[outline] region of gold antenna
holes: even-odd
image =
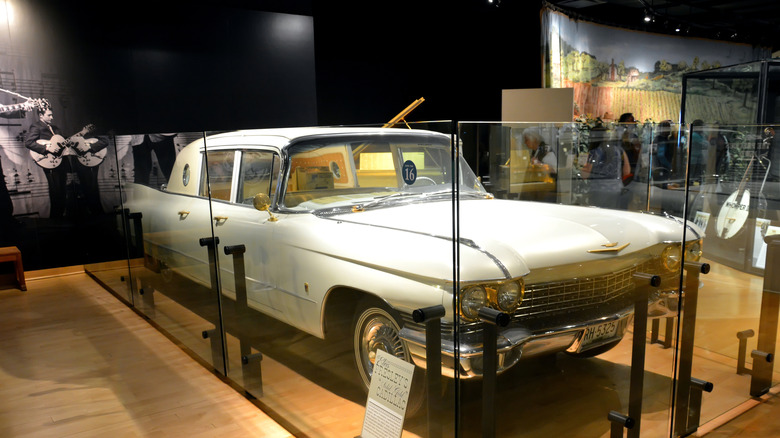
[[[424,98],[422,97],[413,102],[397,115],[388,122],[381,127],[386,128],[392,127],[402,121],[406,124],[407,128],[411,129],[406,122],[405,117],[419,105],[424,102]]]

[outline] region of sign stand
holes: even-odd
[[[415,366],[414,365],[383,350],[378,349],[373,367],[371,380],[362,429],[360,438],[401,438],[407,405],[412,386]]]

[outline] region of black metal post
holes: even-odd
[[[483,381],[482,404],[482,438],[489,438],[495,437],[495,392],[497,380],[497,326],[504,327],[508,325],[510,321],[509,315],[487,307],[482,307],[478,313],[480,320],[484,322],[483,327]]]
[[[260,351],[256,353],[246,354],[242,354],[241,358],[244,389],[247,393],[259,398],[263,396],[262,371],[262,363],[263,355]]]
[[[646,338],[648,319],[648,300],[650,289],[658,287],[661,280],[659,276],[645,273],[635,273],[634,278],[636,282],[636,292],[634,308],[634,323],[632,345],[632,353],[630,375],[629,404],[628,417],[633,420],[632,426],[627,433],[629,438],[640,437],[641,426],[646,348]]]
[[[685,281],[683,310],[681,320],[682,325],[679,346],[679,360],[675,403],[674,424],[674,436],[680,437],[689,435],[698,429],[698,424],[689,423],[689,412],[691,404],[692,365],[699,282],[700,274],[707,274],[710,269],[709,264],[697,262],[685,262],[684,267],[686,272]]]
[[[694,425],[698,428],[701,414],[702,392],[705,391],[709,393],[713,390],[714,385],[709,382],[694,378],[691,378],[691,389],[689,401],[688,425]]]
[[[750,374],[752,371],[745,366],[747,353],[747,339],[754,336],[755,332],[751,329],[738,332],[736,336],[739,340],[738,352],[737,367],[737,374],[741,375],[746,374]]]
[[[221,367],[223,366],[222,359],[223,361],[223,350],[222,345],[225,345],[220,343],[220,331],[218,325],[217,327],[209,330],[204,330],[201,334],[203,339],[209,339],[213,366],[218,369],[218,366]]]
[[[226,255],[232,255],[233,259],[235,294],[236,335],[239,339],[242,368],[243,385],[246,392],[261,398],[263,393],[261,361],[263,357],[261,353],[252,354],[251,342],[245,329],[250,318],[248,305],[244,256],[246,249],[244,244],[239,245],[226,246],[222,249]]]
[[[144,255],[143,233],[142,220],[142,212],[134,212],[132,213],[128,213],[128,220],[133,220],[135,239],[136,254]]]
[[[672,336],[674,317],[665,317],[665,332],[663,341],[659,341],[660,323],[660,318],[656,318],[652,320],[650,344],[661,344],[665,348],[670,348],[672,344]]]
[[[412,315],[415,322],[426,324],[426,364],[427,404],[428,438],[438,438],[442,436],[441,414],[443,410],[441,399],[441,318],[447,313],[442,305],[438,305],[415,310]]]
[[[610,411],[607,418],[611,423],[610,434],[610,438],[622,438],[624,429],[632,430],[636,422],[631,417],[627,416],[616,411]]]
[[[225,246],[223,249],[225,254],[233,256],[234,279],[235,291],[235,302],[236,318],[239,328],[238,332],[242,332],[241,328],[248,315],[248,307],[244,257],[246,249],[244,245],[234,245],[232,246]],[[244,336],[240,336],[241,350],[240,352],[242,356],[250,354],[250,348],[249,343],[244,341]]]
[[[780,235],[765,236],[767,246],[764,282],[757,343],[757,349],[753,355],[754,359],[750,390],[750,396],[758,397],[767,393],[772,384],[773,362],[778,332],[778,321],[780,305],[780,272],[775,268],[780,265]]]
[[[227,376],[226,341],[224,329],[222,323],[222,312],[220,292],[217,270],[218,270],[217,257],[217,246],[220,242],[218,237],[199,238],[199,245],[207,247],[208,253],[211,289],[215,295],[217,303],[217,314],[214,322],[215,328],[211,330],[203,332],[203,338],[211,340],[212,361],[213,367]]]
[[[666,317],[665,335],[663,344],[664,348],[671,348],[673,340],[674,322],[675,317]]]
[[[154,289],[151,285],[146,285],[142,282],[141,286],[139,289],[139,295],[141,295],[142,301],[144,305],[144,312],[146,312],[147,316],[151,317],[155,317],[155,308]]]

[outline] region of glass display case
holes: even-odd
[[[763,236],[776,232],[780,219],[775,213],[780,205],[780,140],[775,136],[776,124],[780,123],[780,60],[771,59],[687,74],[683,78],[682,121],[691,125],[690,183],[698,193],[696,202],[691,207],[689,217],[696,218],[707,225],[707,244],[713,258],[741,270],[759,273],[765,268]]]
[[[526,436],[578,434],[599,437],[634,423],[629,436],[681,436],[721,420],[724,413],[780,381],[773,369],[763,370],[760,353],[773,353],[776,342],[763,314],[773,310],[762,297],[761,275],[731,269],[707,243],[718,216],[706,196],[710,177],[706,165],[698,180],[688,168],[688,156],[700,153],[696,126],[656,123],[624,125],[584,119],[575,123],[430,122],[386,131],[372,127],[311,128],[225,133],[178,133],[173,140],[174,162],[160,162],[156,154],[148,170],[131,149],[138,139],[126,134],[110,138],[111,187],[116,186],[114,225],[126,258],[116,257],[84,266],[88,273],[166,333],[194,357],[251,396],[256,405],[294,433],[324,436],[369,435],[363,427],[400,427],[402,436]],[[750,131],[732,139],[763,142],[769,125],[750,125]],[[371,392],[377,369],[392,392]],[[772,244],[757,240],[768,254],[775,254]],[[772,224],[760,237],[772,240]],[[767,214],[777,214],[773,203],[767,202]]]

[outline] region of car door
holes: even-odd
[[[267,212],[258,211],[253,205],[254,196],[261,192],[272,197],[279,171],[279,155],[271,150],[243,149],[209,151],[209,177],[211,184],[214,233],[219,239],[219,255],[220,277],[223,294],[235,299],[235,274],[234,263],[235,255],[225,255],[224,247],[244,244],[245,250],[243,255],[248,305],[258,310],[276,317],[280,316],[278,310],[273,307],[271,297],[276,285],[273,266],[274,248],[274,222],[269,220],[270,216]],[[214,165],[213,173],[211,165],[212,160]]]

